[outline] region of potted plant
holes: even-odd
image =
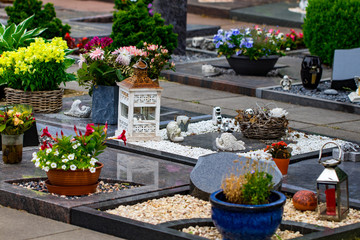
[[[291,154],[292,149],[283,141],[279,141],[279,142],[268,145],[267,146],[264,151],[270,153],[277,166],[283,175],[286,175],[288,170],[289,162],[290,162]]]
[[[126,144],[125,130],[117,137],[106,138],[107,135],[108,125],[102,126],[95,126],[93,123],[86,126],[86,131],[84,134],[74,126],[75,137],[69,136],[65,136],[61,130],[61,136],[53,137],[49,132],[47,126],[43,131],[42,138],[46,137],[41,146],[39,151],[33,153],[32,161],[36,167],[40,168],[46,172],[48,177],[46,184],[49,192],[56,193],[63,195],[82,195],[95,192],[103,163],[98,162],[97,156],[103,152],[106,147],[105,142],[110,139],[120,139]]]
[[[234,29],[227,31],[220,29],[213,39],[219,56],[225,55],[228,62],[231,67],[237,74],[252,75],[266,75],[271,70],[272,70],[279,57],[285,54],[280,50],[283,34],[270,28],[269,32],[256,26],[252,29],[248,28]]]
[[[59,85],[75,79],[73,74],[66,73],[66,69],[74,63],[74,60],[67,57],[71,52],[67,48],[66,42],[60,38],[55,38],[48,42],[41,38],[35,38],[35,42],[31,43],[27,48],[22,47],[14,51],[3,52],[0,58],[0,84],[6,84],[8,88],[5,88],[6,100],[8,104],[27,104],[32,106],[34,112],[38,112],[47,113],[60,111],[62,107],[62,99],[63,89],[59,89]]]
[[[0,128],[2,144],[2,151],[3,163],[8,164],[20,163],[22,159],[23,139],[24,132],[31,128],[36,119],[33,116],[32,110],[30,106],[22,105],[16,105],[9,107],[5,107],[5,111],[0,111]]]
[[[272,190],[272,175],[264,171],[269,166],[264,162],[260,162],[253,160],[249,161],[241,168],[246,168],[245,173],[241,174],[239,170],[227,176],[223,181],[221,189],[211,194],[210,197],[212,216],[212,220],[224,239],[234,240],[237,239],[268,239],[273,235],[280,224],[282,219],[283,209],[286,199],[285,195],[280,192]]]

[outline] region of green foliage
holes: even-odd
[[[56,13],[53,4],[49,3],[45,4],[42,10],[42,1],[36,0],[14,0],[13,6],[9,6],[5,8],[6,12],[9,17],[8,24],[12,24],[13,23],[18,24],[30,16],[35,15],[35,16],[32,22],[28,27],[29,29],[40,28],[45,28],[48,30],[44,32],[39,36],[49,39],[55,37],[64,37],[67,32],[70,32],[71,27],[67,24],[63,25],[61,20],[56,17]]]
[[[119,10],[123,10],[128,11],[132,5],[133,5],[137,3],[130,0],[115,0],[115,9]],[[147,5],[152,3],[154,1],[152,0],[143,0],[143,2]]]
[[[33,42],[35,37],[39,35],[47,29],[41,28],[36,28],[29,31],[27,31],[27,29],[34,17],[34,15],[32,15],[32,16],[26,19],[18,25],[16,25],[13,23],[7,27],[4,26],[6,25],[1,24],[0,31],[0,54],[5,51],[13,51],[20,47],[24,47]]]
[[[164,21],[159,13],[156,13],[152,16],[149,15],[147,5],[141,0],[140,0],[130,6],[128,11],[120,10],[114,13],[114,21],[112,29],[111,37],[114,41],[113,46],[119,47],[124,46],[135,46],[138,48],[142,48],[144,42],[165,46],[166,50],[168,48],[170,55],[177,45],[177,34],[173,33],[173,25],[164,25]]]
[[[309,0],[308,3],[306,18],[304,20],[303,28],[305,45],[308,47],[311,54],[319,56],[323,62],[330,65],[333,63],[334,51],[336,49],[347,49],[360,47],[360,37],[356,37],[360,35],[360,1],[356,0],[349,0],[345,1],[341,0]]]
[[[5,107],[4,111],[0,111],[0,131],[2,134],[11,135],[18,135],[23,133],[29,129],[30,129],[34,122],[35,122],[35,118],[33,116],[32,112],[32,108],[26,105],[16,105],[9,107]]]

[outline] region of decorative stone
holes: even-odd
[[[184,137],[181,136],[181,130],[176,121],[170,121],[167,126],[166,128],[167,132],[168,139],[173,142],[180,142],[184,140]]]
[[[293,197],[293,204],[296,209],[303,211],[308,211],[306,210],[313,211],[316,209],[317,205],[317,198],[315,193],[311,191],[307,190],[301,190],[297,192],[296,192],[294,196]]]
[[[192,40],[192,46],[195,47],[200,47],[200,46],[205,40],[205,38],[203,37],[194,37]]]
[[[344,152],[343,150],[343,153],[341,157],[339,158],[343,161],[349,161],[356,162],[360,162],[360,152],[350,151],[352,152]],[[339,153],[337,148],[334,148],[332,152],[333,159],[334,158],[338,158]]]
[[[238,141],[232,133],[224,133],[218,138],[216,138],[215,143],[216,141],[216,146],[219,150],[226,151],[234,151],[245,150],[245,144],[244,142],[240,140]]]
[[[357,92],[351,92],[348,96],[351,102],[360,102],[360,94],[359,96]]]
[[[337,95],[338,93],[338,91],[334,89],[326,89],[325,91],[324,89],[324,94],[331,95]]]
[[[222,182],[223,178],[228,174],[236,167],[246,163],[250,159],[243,157],[239,157],[236,153],[222,152],[211,154],[199,157],[197,163],[190,174],[190,193],[194,196],[204,200],[209,200],[210,194],[220,189]],[[268,166],[265,170],[273,176],[274,189],[279,189],[281,185],[282,178],[282,174],[278,169],[273,161],[270,161]],[[264,162],[262,159],[260,162]]]
[[[176,121],[178,125],[181,130],[181,131],[186,132],[188,130],[188,126],[190,122],[191,117],[189,117],[185,115],[181,115],[176,117]]]
[[[73,102],[73,103],[70,110],[68,112],[64,112],[65,115],[82,118],[88,118],[90,116],[91,112],[91,108],[87,106],[81,106],[81,108],[79,107],[81,103],[81,100],[78,99]]]
[[[204,64],[206,65],[202,65],[202,72],[205,73],[214,73],[215,71],[215,67],[214,67],[211,65],[210,65]]]
[[[208,50],[211,51],[215,49],[215,45],[212,39],[206,39],[200,44],[200,48],[204,50]]]

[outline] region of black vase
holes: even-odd
[[[321,79],[322,73],[321,61],[319,57],[315,56],[305,56],[303,59],[301,67],[301,77],[303,86],[308,89],[316,89]]]

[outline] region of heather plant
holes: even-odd
[[[348,49],[360,47],[360,38],[353,36],[359,36],[360,32],[360,1],[356,0],[349,0],[345,1],[341,0],[309,0],[308,3],[306,16],[304,20],[303,29],[305,45],[309,50],[312,55],[316,55],[320,57],[323,63],[332,65],[334,56],[334,51],[337,49]]]
[[[5,10],[9,18],[7,23],[10,25],[13,23],[18,24],[20,23],[29,17],[35,14],[33,21],[28,27],[29,29],[42,28],[48,29],[39,36],[44,38],[49,39],[56,37],[64,37],[67,32],[70,32],[71,27],[67,24],[63,25],[61,20],[58,18],[56,18],[56,13],[54,7],[52,3],[46,3],[42,9],[42,1],[36,0],[15,0],[12,6],[5,7]]]
[[[272,175],[262,170],[268,168],[267,163],[261,163],[258,161],[253,160],[253,161],[248,160],[245,164],[242,164],[241,168],[235,168],[235,170],[223,180],[221,188],[222,188],[228,202],[233,203],[251,205],[259,205],[268,203],[268,199],[270,195],[273,186],[272,179]]]
[[[121,10],[121,9],[114,13],[114,21],[112,29],[111,37],[114,41],[114,46],[135,46],[138,48],[142,48],[144,43],[145,42],[164,46],[169,52],[170,55],[177,46],[177,34],[173,33],[173,25],[164,25],[164,21],[159,13],[153,13],[153,17],[149,13],[149,6],[142,0],[138,0],[129,6],[129,10]]]

